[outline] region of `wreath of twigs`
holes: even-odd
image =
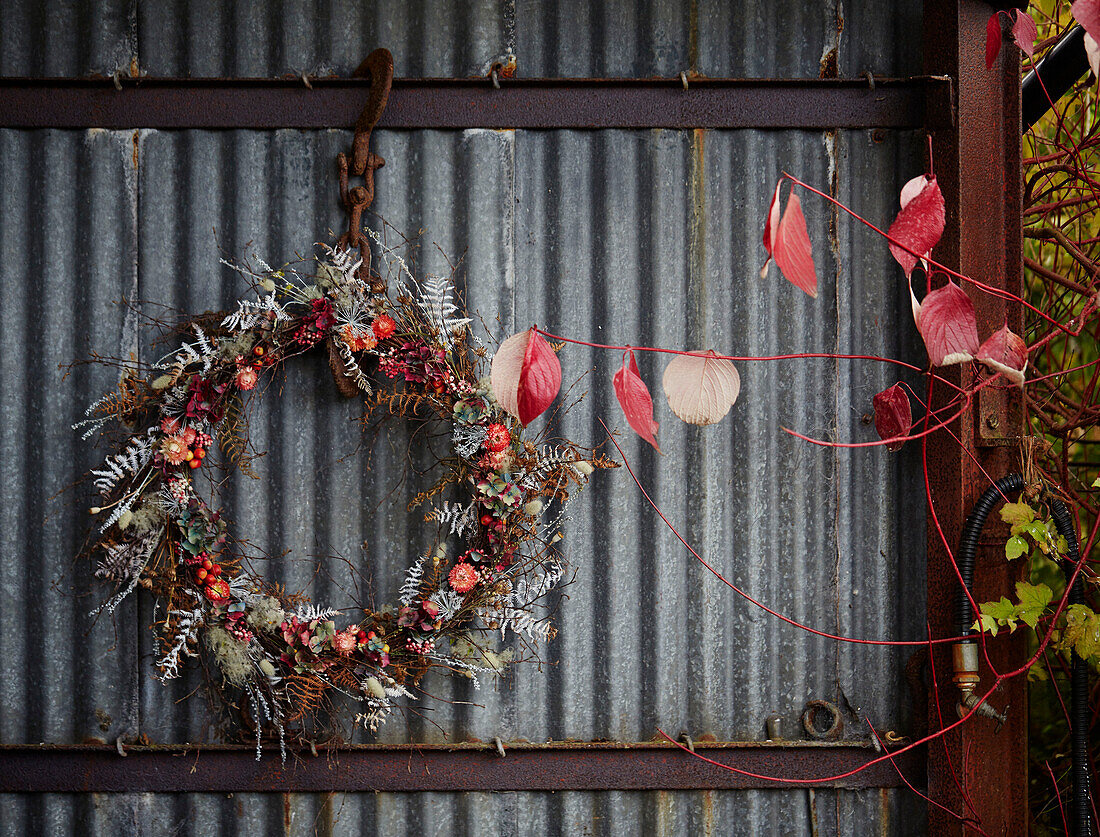
[[[510,655],[486,647],[493,633],[518,635],[533,646],[553,634],[544,599],[563,579],[566,567],[556,549],[566,502],[596,468],[614,466],[610,459],[566,441],[553,444],[523,438],[523,426],[497,404],[485,374],[491,357],[457,304],[451,280],[432,276],[417,283],[403,259],[374,236],[395,287],[343,249],[323,248],[313,277],[288,269],[235,267],[252,281],[258,298],[239,301],[237,310],[194,318],[183,324],[195,337],[150,367],[125,373],[117,390],[98,400],[86,411],[85,438],[121,421],[127,438],[91,476],[103,502],[91,512],[103,518],[88,550],[98,561],[95,574],[118,587],[96,612],[111,612],[139,586],[156,599],[157,676],[164,681],[179,676],[186,658],[206,655],[212,688],[254,722],[258,758],[264,730],[276,732],[285,759],[285,738],[322,728],[329,701],[339,692],[359,702],[354,721],[374,731],[431,669],[472,678],[501,672]],[[396,604],[374,610],[356,607],[350,625],[333,609],[280,589],[250,571],[241,541],[230,537],[220,511],[200,496],[193,480],[215,443],[225,459],[250,475],[245,407],[262,379],[291,358],[324,348],[341,393],[365,398],[366,413],[445,422],[451,426],[451,453],[441,461],[442,478],[408,505],[428,507],[424,521],[435,525],[431,548],[411,561]],[[374,389],[367,370],[376,367],[385,383]],[[439,501],[448,488],[460,495],[460,502]]]

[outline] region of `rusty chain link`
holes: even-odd
[[[369,97],[356,123],[351,157],[350,172],[348,156],[342,152],[337,155],[340,196],[348,216],[348,229],[337,239],[337,248],[358,248],[360,257],[359,276],[363,282],[370,282],[369,238],[363,233],[362,214],[372,203],[375,195],[374,172],[385,164],[385,160],[370,150],[369,145],[371,133],[386,107],[393,77],[393,57],[387,49],[379,48],[370,53],[354,72],[353,77],[371,79]],[[327,341],[329,363],[337,389],[345,397],[354,397],[360,390],[331,336]],[[365,184],[349,188],[349,175],[362,176]]]
[[[369,145],[371,133],[386,107],[393,79],[393,57],[387,49],[379,48],[370,53],[354,72],[352,77],[369,78],[371,82],[368,100],[356,123],[352,151],[350,169],[347,155],[341,151],[337,158],[341,199],[348,214],[348,230],[338,238],[337,247],[357,247],[363,259],[363,274],[367,272],[369,242],[362,229],[362,214],[373,202],[375,192],[374,172],[385,165],[385,160],[370,150]],[[349,188],[349,175],[364,177],[364,185]]]

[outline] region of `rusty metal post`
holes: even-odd
[[[937,129],[933,135],[935,167],[948,209],[947,228],[935,255],[939,260],[978,280],[1019,294],[1022,290],[1019,56],[1008,38],[993,70],[985,69],[984,46],[991,6],[977,0],[926,0],[924,24],[925,72],[952,76],[956,85],[956,123],[953,130]],[[962,729],[931,745],[928,752],[929,796],[955,811],[978,820],[989,834],[1025,834],[1027,830],[1027,695],[1025,678],[1016,678],[993,698],[995,707],[1011,706],[1007,722],[998,734],[988,720],[974,716]],[[1019,465],[1011,439],[1018,434],[1019,396],[1002,389],[974,403],[953,428],[962,442],[963,449],[946,433],[935,434],[928,446],[928,471],[935,511],[952,551],[968,510],[988,484],[977,463],[996,479]],[[934,634],[946,636],[953,634],[954,599],[960,585],[930,513],[928,532],[928,615]],[[1003,544],[1007,535],[999,521],[991,520],[985,531],[977,563],[975,595],[979,602],[1010,593],[1021,569],[1004,561]],[[1022,311],[1014,305],[966,287],[976,306],[981,339],[1007,321],[1014,331],[1022,333]],[[940,645],[934,654],[940,692],[929,701],[929,727],[942,726],[934,699],[939,699],[945,725],[955,720],[956,691],[951,681],[951,646]],[[999,638],[990,647],[991,660],[1001,670],[1013,668],[1026,658],[1023,632]],[[958,821],[929,805],[929,834],[969,834]],[[993,682],[983,658],[979,694]],[[956,380],[974,373],[969,368],[952,367]],[[969,811],[955,777],[963,784],[975,810]],[[937,407],[952,397],[945,387],[939,388]]]

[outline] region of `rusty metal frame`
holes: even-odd
[[[377,127],[392,129],[597,129],[620,128],[806,129],[869,128],[914,129],[930,124],[946,126],[952,121],[951,81],[945,77],[922,77],[906,79],[689,79],[686,88],[680,79],[504,79],[499,89],[482,79],[394,79],[389,101]],[[351,127],[362,107],[370,83],[360,79],[321,78],[306,86],[301,79],[35,79],[0,77],[0,128],[115,129],[322,129]]]
[[[1006,48],[993,72],[985,71],[983,49],[989,6],[978,0],[925,0],[925,76],[907,79],[844,80],[688,79],[686,88],[680,79],[505,79],[498,90],[487,80],[397,79],[379,129],[498,129],[711,128],[744,129],[925,128],[933,131],[936,171],[951,212],[937,258],[984,282],[1018,292],[1021,288],[1018,58]],[[128,747],[124,759],[111,746],[0,747],[0,792],[245,791],[621,790],[766,788],[784,785],[718,769],[661,744],[509,744],[504,757],[483,745],[355,747],[293,755],[285,770],[273,755],[255,763],[251,747]],[[366,82],[350,79],[137,79],[30,79],[0,78],[0,128],[315,129],[350,127],[366,95]],[[1027,820],[1026,686],[1018,677],[995,702],[1013,707],[1001,734],[978,720],[927,749],[899,755],[896,766],[919,786],[925,770],[930,796],[959,812],[967,809],[953,776],[964,778],[977,815],[988,833],[1017,833]],[[1004,422],[1017,414],[1011,395],[990,393],[953,427],[965,449],[942,433],[929,442],[929,475],[941,527],[956,538],[967,510],[986,482],[977,463],[997,477],[1011,465]],[[799,778],[844,774],[880,755],[866,745],[800,743],[783,745],[748,743],[696,745],[705,755],[751,773]],[[934,634],[950,635],[956,580],[937,531],[928,528],[928,615]],[[990,526],[987,549],[979,557],[977,597],[993,597],[1010,588],[1017,570],[994,556],[999,534]],[[846,779],[813,787],[898,787],[897,768],[886,760]],[[1000,300],[974,298],[980,321],[1007,321],[1019,333],[1021,315]],[[942,711],[950,723],[956,699],[949,681],[948,649],[936,650]],[[990,656],[999,667],[1020,656],[1023,634],[991,645]],[[963,827],[930,805],[929,833],[962,834]],[[940,727],[935,700],[929,702],[928,724]]]
[[[947,228],[934,254],[941,262],[983,283],[1022,294],[1020,74],[1018,50],[1004,49],[991,71],[985,67],[984,44],[991,7],[980,0],[926,0],[924,27],[925,72],[948,74],[955,80],[957,126],[932,132],[935,168],[948,208]],[[928,748],[928,795],[956,812],[978,819],[987,834],[1022,834],[1027,832],[1027,692],[1025,678],[1017,677],[990,699],[996,710],[1009,706],[1008,720],[999,733],[991,722],[977,717]],[[1003,388],[982,394],[951,428],[959,441],[942,432],[930,437],[927,450],[930,487],[940,525],[954,552],[967,513],[988,482],[1020,467],[1012,441],[1022,433],[1019,392]],[[954,633],[955,600],[960,583],[930,514],[927,536],[927,611],[932,633],[944,637]],[[1005,562],[1003,546],[1008,534],[1000,522],[990,520],[984,531],[977,563],[975,597],[982,602],[1009,593],[1023,568]],[[937,699],[946,725],[956,720],[957,691],[950,681],[950,647],[939,645],[934,658],[940,688],[928,705],[928,728],[941,728]],[[980,323],[999,325],[1006,321],[1016,333],[1023,333],[1021,307],[968,288]],[[1012,670],[1027,656],[1025,631],[1001,636],[988,647],[989,658],[1000,671]],[[929,834],[962,835],[965,828],[941,809],[929,805]],[[949,373],[959,385],[972,370],[957,365]],[[982,658],[980,693],[987,689],[992,677]],[[933,405],[939,407],[952,397],[942,386]],[[970,811],[959,785],[964,785],[974,809]]]
[[[0,746],[0,793],[57,792],[280,792],[375,791],[398,792],[452,791],[678,790],[776,788],[790,786],[716,768],[668,744],[568,743],[553,744],[509,744],[501,753],[491,745],[432,746],[422,745],[345,747],[291,752],[284,768],[276,751],[256,762],[254,748],[238,746],[181,746],[127,747],[121,752],[110,746]],[[796,742],[778,744],[750,743],[695,743],[696,752],[749,773],[805,780],[848,773],[882,755],[869,744]],[[922,757],[913,750],[896,757],[897,767],[885,760],[845,778],[829,782],[809,782],[804,786],[854,789],[899,787],[899,768],[910,781],[921,781]]]

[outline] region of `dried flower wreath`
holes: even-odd
[[[499,673],[510,656],[487,649],[487,636],[512,632],[535,644],[553,632],[542,601],[565,575],[557,549],[565,503],[597,467],[613,467],[612,461],[569,442],[550,444],[522,439],[531,408],[505,410],[483,373],[491,357],[455,302],[452,281],[434,276],[417,283],[403,259],[373,236],[395,285],[392,297],[386,280],[342,248],[325,248],[312,278],[291,269],[240,270],[254,282],[260,298],[240,301],[236,311],[200,316],[184,324],[196,337],[140,373],[125,373],[118,390],[93,403],[82,425],[86,438],[119,420],[127,426],[127,440],[91,475],[103,502],[91,512],[105,517],[88,550],[99,558],[96,575],[117,584],[116,593],[97,610],[110,613],[139,586],[152,592],[164,617],[154,624],[160,650],[155,665],[162,681],[179,676],[184,659],[206,652],[220,674],[211,685],[255,722],[258,758],[264,728],[276,732],[285,756],[285,735],[324,727],[327,698],[342,692],[360,703],[355,721],[373,730],[434,669],[470,677]],[[201,497],[191,476],[199,472],[217,439],[226,461],[248,472],[246,404],[261,378],[286,361],[323,346],[343,395],[362,394],[368,413],[449,422],[453,449],[438,483],[409,505],[438,500],[447,487],[465,493],[465,502],[443,502],[424,516],[436,526],[433,545],[411,563],[395,605],[372,611],[360,607],[346,625],[338,611],[286,593],[249,570],[242,543],[229,537],[221,512]],[[389,381],[374,392],[365,367],[374,363]],[[544,366],[560,368],[551,347],[537,336]]]

